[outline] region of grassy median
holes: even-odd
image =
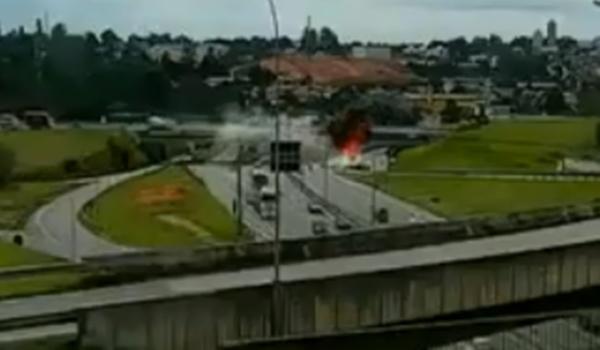
[[[58,260],[36,252],[8,243],[0,241],[0,268],[17,267],[29,265],[40,265],[54,262],[58,262]]]
[[[145,247],[169,247],[234,240],[237,226],[226,208],[214,198],[202,182],[194,178],[182,167],[170,167],[162,171],[129,181],[108,191],[86,207],[82,217],[94,231],[112,241],[123,245]]]
[[[569,119],[534,121],[509,121],[495,122],[481,129],[459,132],[440,142],[434,144],[405,151],[399,155],[392,171],[423,171],[453,169],[505,170],[540,171],[555,171],[559,161],[568,155],[580,156],[585,154],[598,152],[595,131],[599,119]]]

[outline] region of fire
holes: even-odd
[[[357,109],[349,110],[349,111],[340,118],[333,121],[328,128],[328,132],[334,145],[337,149],[348,162],[350,164],[356,164],[360,159],[363,146],[369,141],[371,134],[371,124],[365,111]]]

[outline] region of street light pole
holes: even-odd
[[[371,205],[371,224],[374,226],[376,223],[376,196],[378,187],[377,183],[376,172],[375,166],[376,168],[376,162],[375,158],[372,158],[371,163],[372,180],[373,182],[372,186]]]
[[[77,231],[76,221],[77,219],[74,200],[72,197],[69,201],[70,206],[71,222],[71,257],[72,261],[76,262],[78,261],[77,252],[77,234],[76,229]]]
[[[330,147],[327,143],[326,147],[324,163],[323,165],[324,169],[323,168],[324,174],[324,197],[327,202],[329,202],[329,167]]]
[[[238,147],[237,168],[237,203],[236,207],[237,211],[238,236],[241,238],[244,232],[243,221],[243,205],[244,207],[243,198],[243,177],[242,156],[243,148],[240,139]]]
[[[282,326],[281,324],[282,318],[280,284],[280,246],[281,212],[280,203],[281,203],[280,168],[280,150],[279,146],[281,137],[281,130],[279,110],[279,80],[275,80],[275,88],[274,92],[275,98],[275,145],[274,149],[275,163],[275,186],[276,196],[275,235],[273,243],[273,257],[274,269],[273,292],[273,303],[272,332],[273,336],[281,335]],[[275,0],[268,0],[271,15],[273,24],[275,39],[275,69],[276,75],[279,74],[280,65],[279,34],[279,24],[277,10],[275,4]]]

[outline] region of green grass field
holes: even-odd
[[[16,176],[32,178],[62,178],[66,175],[70,177],[82,175],[110,172],[112,165],[108,148],[109,139],[118,140],[119,144],[130,151],[131,164],[138,165],[146,160],[129,138],[118,132],[110,131],[82,130],[70,130],[39,130],[14,132],[3,134],[0,143],[13,151],[17,162],[15,172]],[[77,168],[72,170],[73,174],[67,174],[64,167],[67,160],[78,162]]]
[[[57,292],[68,290],[78,287],[86,277],[85,273],[73,272],[51,273],[37,274],[33,276],[19,277],[4,279],[0,285],[0,299],[5,298],[10,298]]]
[[[42,254],[8,243],[0,242],[0,269],[16,267],[28,265],[38,265],[55,262],[58,262],[58,260]]]
[[[105,131],[40,130],[38,131],[30,131],[14,132],[3,135],[0,142],[13,150],[17,160],[17,172],[26,172],[32,169],[53,166],[62,162],[67,159],[78,159],[101,151],[106,147],[106,143],[112,134]]]
[[[568,120],[542,121],[512,121],[496,122],[480,129],[460,132],[438,143],[405,151],[399,155],[393,171],[419,171],[468,168],[473,169],[498,170],[506,169],[517,170],[540,171],[555,170],[560,159],[567,155],[580,155],[598,150],[595,138],[595,127],[599,119],[572,119]]]
[[[455,177],[389,177],[387,181],[382,178],[378,179],[384,191],[402,199],[441,215],[452,218],[476,215],[509,213],[539,208],[553,207],[588,202],[600,197],[600,183],[562,182],[537,182],[506,180],[491,180],[463,179]]]
[[[23,228],[29,215],[33,213],[35,209],[45,204],[58,195],[74,187],[66,183],[54,182],[14,182],[4,187],[0,187],[0,229],[14,230]]]
[[[235,222],[228,212],[210,193],[204,185],[179,167],[171,167],[156,173],[127,182],[105,193],[85,209],[83,216],[84,220],[96,232],[115,242],[130,246],[153,247],[185,246],[190,244],[207,243],[218,241],[228,241],[235,238],[236,226]]]

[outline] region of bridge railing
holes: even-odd
[[[492,217],[470,218],[449,222],[430,223],[398,227],[389,227],[358,231],[342,236],[315,237],[284,241],[281,245],[281,255],[283,264],[310,260],[409,249],[418,247],[491,237],[556,226],[592,219],[600,218],[600,202],[594,202],[590,204],[537,210]],[[229,270],[237,270],[245,268],[270,265],[272,261],[273,244],[269,242],[263,242],[183,249],[167,249],[92,258],[84,260],[88,265],[120,276],[125,279]]]

